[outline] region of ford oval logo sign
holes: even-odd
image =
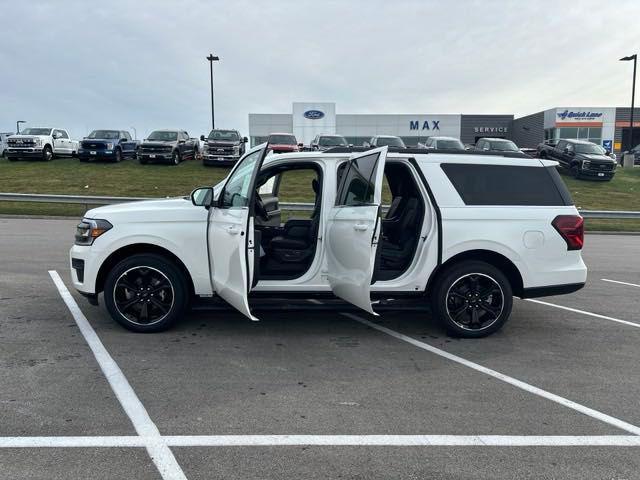
[[[323,112],[319,110],[309,110],[304,112],[303,116],[308,119],[315,120],[323,118],[325,116],[324,112]]]

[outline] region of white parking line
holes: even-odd
[[[511,385],[559,404],[588,416],[636,435],[640,435],[640,427],[631,424],[619,419],[577,403],[570,400],[511,377],[430,345],[403,334],[382,326],[350,313],[344,312],[341,314],[365,325],[422,349],[430,352],[495,378]]]
[[[164,480],[186,480],[186,477],[170,449],[163,441],[159,431],[122,372],[108,352],[82,312],[56,271],[48,271],[51,277],[80,330],[111,387],[138,434],[146,439],[145,447]]]
[[[213,436],[203,435],[162,436],[164,443],[169,446],[176,447],[298,446],[491,446],[508,447],[559,446],[623,446],[627,447],[640,446],[640,436],[630,435],[578,436],[462,435],[217,435]],[[0,437],[0,448],[103,448],[144,447],[148,439],[138,436],[113,436],[97,437]]]
[[[603,277],[602,281],[619,284],[636,287],[640,288],[640,284],[637,284],[620,281],[608,279],[604,279]]]
[[[561,309],[568,311],[606,320],[638,328],[640,328],[640,324],[616,318],[595,313],[564,306],[559,305],[535,299],[526,299],[525,301],[539,304]]]

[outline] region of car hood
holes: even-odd
[[[12,140],[17,139],[28,140],[32,140],[34,139],[47,137],[47,135],[23,135],[17,134],[19,135],[12,135],[7,138],[7,140],[11,139]]]
[[[101,219],[110,221],[115,227],[118,223],[138,223],[161,222],[179,222],[200,219],[206,219],[208,211],[203,207],[194,206],[188,197],[176,197],[164,199],[132,202],[109,205],[89,210],[85,215],[85,218]]]
[[[293,150],[298,148],[298,146],[297,145],[285,144],[278,144],[272,143],[267,146],[272,149],[278,148],[276,149],[288,149]]]
[[[235,146],[240,144],[240,142],[238,141],[225,141],[209,140],[205,142],[209,145],[218,146]]]
[[[593,154],[577,154],[582,158],[587,160],[596,161],[610,162],[614,163],[615,161],[610,157],[605,155]]]
[[[142,143],[142,145],[147,146],[172,146],[178,143],[176,142],[178,141],[146,141]]]

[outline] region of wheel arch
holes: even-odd
[[[475,260],[482,261],[494,266],[504,273],[508,280],[515,296],[521,297],[524,289],[522,275],[517,267],[510,259],[503,255],[494,251],[479,249],[465,251],[459,253],[448,259],[433,271],[427,283],[426,292],[430,292],[442,274],[453,265],[464,261]]]
[[[189,292],[189,296],[193,297],[195,293],[195,287],[190,273],[180,258],[167,249],[157,245],[145,243],[136,243],[119,248],[110,254],[101,265],[96,276],[95,293],[103,292],[106,278],[110,270],[118,263],[124,259],[133,255],[140,254],[154,254],[165,258],[171,261],[178,267],[185,277]]]

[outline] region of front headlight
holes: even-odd
[[[34,138],[34,142],[35,146],[41,146],[42,144],[42,140],[40,138],[36,138],[35,140]]]
[[[582,164],[582,168],[585,169],[589,169],[591,164],[590,161],[584,161]]]
[[[105,220],[84,219],[78,224],[75,236],[75,244],[81,246],[88,246],[93,244],[94,240],[112,228],[112,224]]]
[[[234,154],[238,154],[240,149],[240,146],[239,145],[235,145],[233,148]]]
[[[114,146],[114,144],[112,143],[107,143],[106,145],[106,149],[108,150],[112,150]]]

